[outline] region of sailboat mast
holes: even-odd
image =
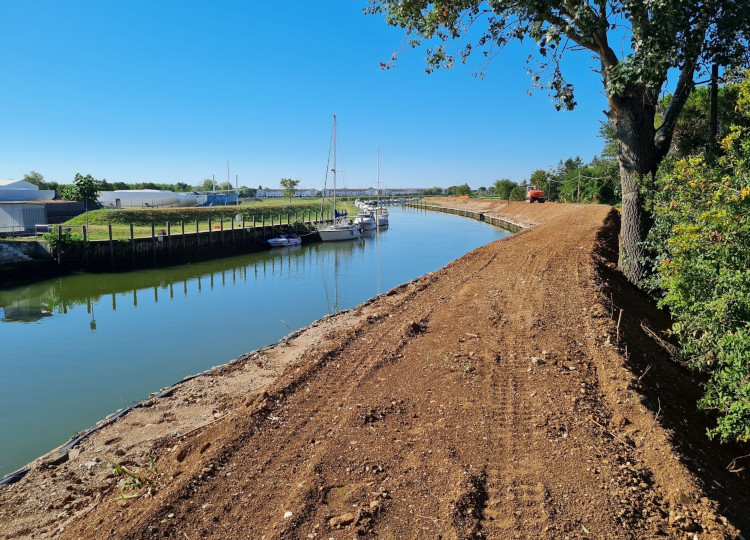
[[[376,227],[379,231],[380,225],[380,218],[379,214],[380,202],[380,176],[379,153],[379,147],[377,150],[377,202],[375,210]]]
[[[333,210],[334,214],[333,218],[335,224],[336,218],[336,198],[337,176],[336,166],[337,166],[336,156],[337,152],[336,138],[336,116],[334,113],[333,118],[333,179]]]
[[[379,154],[379,147],[377,150],[377,206],[380,206],[380,175]]]

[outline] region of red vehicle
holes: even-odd
[[[545,195],[543,191],[539,189],[532,185],[528,185],[526,189],[526,201],[530,203],[536,202],[545,203]]]

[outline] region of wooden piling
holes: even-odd
[[[114,265],[114,248],[113,237],[112,224],[108,224],[108,231],[109,247],[109,251],[110,265],[113,269]]]
[[[62,226],[58,224],[58,244],[56,256],[57,256],[57,262],[59,266],[61,263],[61,255],[62,251],[61,247],[62,243]]]
[[[88,264],[88,233],[87,226],[84,225],[82,228],[83,234],[83,268],[87,270]]]

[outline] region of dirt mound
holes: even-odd
[[[8,538],[351,538],[354,534],[374,538],[637,538],[666,537],[731,538],[748,529],[747,474],[726,471],[731,458],[749,450],[711,445],[703,435],[705,419],[695,413],[696,385],[669,357],[669,344],[658,337],[668,321],[614,271],[618,214],[604,206],[480,202],[447,198],[444,203],[535,227],[478,249],[440,270],[391,291],[355,309],[325,319],[275,347],[250,354],[240,362],[190,382],[94,434],[58,464],[50,455],[40,459],[20,482],[0,489],[0,527]]]

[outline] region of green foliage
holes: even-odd
[[[496,180],[492,187],[495,196],[501,199],[509,200],[511,194],[514,189],[518,187],[518,184],[509,179],[500,179]]]
[[[300,204],[282,204],[258,206],[249,206],[245,205],[237,206],[169,208],[123,209],[100,209],[88,212],[88,223],[95,225],[121,224],[125,225],[131,223],[135,225],[148,226],[152,223],[163,225],[168,221],[173,224],[182,221],[188,223],[197,221],[204,222],[210,219],[217,223],[222,218],[226,221],[233,220],[237,214],[244,216],[246,223],[252,223],[254,217],[259,223],[263,215],[267,221],[271,215],[276,216],[289,214],[293,217],[295,213],[312,212],[320,211],[320,202],[310,200]],[[81,225],[85,223],[85,216],[81,215],[68,221],[66,225]]]
[[[469,195],[473,192],[466,182],[465,184],[457,186],[452,186],[448,187],[445,191],[445,196],[454,196]]]
[[[618,163],[614,160],[598,158],[594,158],[589,164],[577,166],[573,168],[559,167],[557,173],[553,177],[557,186],[557,197],[560,201],[615,205],[621,200],[621,194]]]
[[[300,183],[300,180],[295,180],[287,178],[282,178],[280,182],[283,189],[283,196],[288,197],[290,202],[291,202],[297,187]]]
[[[37,172],[32,170],[28,174],[24,175],[23,180],[38,186],[40,190],[52,190],[59,194],[61,186],[58,183],[45,181],[43,175]]]
[[[149,467],[138,470],[134,470],[124,465],[113,462],[108,465],[114,472],[114,473],[122,478],[120,485],[120,495],[118,500],[123,500],[130,499],[152,494],[157,489],[157,480],[158,476],[154,458],[149,455]]]
[[[84,247],[83,237],[79,234],[75,233],[68,229],[62,231],[62,234],[58,235],[57,229],[43,235],[43,240],[53,251],[57,255],[64,259],[79,257]]]
[[[77,173],[72,184],[64,185],[61,190],[62,197],[67,200],[84,201],[90,204],[96,203],[101,190],[101,181],[94,179],[90,174],[85,176]]]
[[[366,14],[384,14],[387,24],[403,28],[412,39],[405,41],[412,47],[419,47],[427,40],[431,45],[426,49],[428,73],[440,68],[452,68],[458,60],[464,64],[471,55],[481,54],[480,77],[489,62],[508,42],[528,40],[534,50],[528,61],[537,67],[528,70],[534,87],[546,89],[551,95],[557,109],[571,109],[576,105],[573,86],[565,80],[561,67],[563,53],[573,48],[568,43],[588,49],[602,60],[604,82],[607,96],[625,97],[637,85],[643,84],[653,96],[658,94],[671,68],[686,69],[690,75],[697,60],[729,65],[743,61],[750,20],[747,3],[728,0],[707,3],[696,0],[666,0],[646,3],[633,1],[591,2],[584,0],[498,0],[488,3],[477,0],[426,2],[422,0],[369,0]],[[623,33],[631,39],[619,56],[608,44],[622,38]]]
[[[700,86],[695,88],[686,102],[675,129],[670,154],[678,159],[697,154],[707,152],[710,135],[709,125],[710,111],[710,87]],[[718,117],[718,135],[719,141],[730,132],[732,126],[750,126],[750,119],[737,110],[738,93],[739,89],[737,83],[718,87],[718,99],[717,103]],[[668,109],[673,97],[669,95],[660,100],[659,107],[662,119],[664,113]]]
[[[239,193],[240,198],[246,198],[255,197],[258,191],[254,188],[250,188],[245,186],[241,186]]]
[[[656,256],[655,265],[657,272],[646,285],[661,292],[661,306],[669,308],[674,320],[673,330],[681,344],[680,355],[692,367],[708,376],[700,406],[718,413],[717,425],[708,432],[724,441],[734,439],[750,442],[750,179],[750,129],[735,125],[721,144],[724,154],[714,167],[708,167],[702,156],[689,157],[673,164],[658,180],[658,191],[652,201],[655,224],[649,236],[649,242]],[[745,82],[740,89],[741,113],[750,113],[750,107],[742,104],[742,96],[750,98],[750,82]]]
[[[471,55],[480,55],[479,77],[507,44],[515,42],[532,44],[527,64],[533,87],[547,89],[557,109],[572,109],[576,105],[573,86],[563,76],[564,52],[585,49],[592,53],[593,67],[600,74],[609,107],[606,114],[617,138],[621,180],[624,190],[634,194],[648,182],[668,152],[676,123],[697,79],[706,74],[706,67],[713,65],[743,67],[749,65],[748,44],[750,37],[750,3],[733,0],[663,0],[647,2],[628,0],[597,1],[583,0],[450,0],[430,2],[423,0],[368,0],[367,14],[383,14],[388,25],[403,28],[409,47],[421,47],[423,39],[428,42],[426,71],[453,67],[457,60],[465,64]],[[642,249],[650,219],[641,196],[632,196],[622,200],[621,266],[627,278],[634,283],[642,278]],[[653,125],[658,101],[669,78],[674,82],[674,97],[657,130]],[[383,62],[381,66],[387,70],[392,64]]]
[[[205,178],[202,183],[200,183],[196,186],[196,190],[199,191],[213,191],[215,188],[216,182],[212,179]]]
[[[22,180],[33,184],[37,186],[41,186],[44,182],[44,176],[37,172],[32,170],[24,176]]]

